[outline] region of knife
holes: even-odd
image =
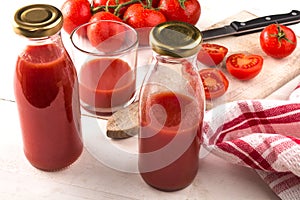
[[[247,21],[243,22],[235,21],[232,22],[228,25],[218,28],[211,29],[202,31],[203,41],[220,38],[223,37],[232,36],[236,36],[257,32],[262,31],[264,27],[268,26],[268,25],[276,23],[288,26],[289,25],[296,24],[300,22],[300,11],[296,10],[292,10],[291,12],[284,14],[280,14],[270,15],[262,17],[260,17]]]

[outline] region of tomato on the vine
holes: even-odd
[[[217,98],[221,96],[227,91],[229,86],[229,82],[225,75],[221,70],[214,68],[207,68],[205,69],[201,69],[199,72],[204,88],[205,94],[206,99],[213,99]]]
[[[275,58],[283,58],[288,56],[295,50],[297,43],[297,38],[293,30],[290,28],[283,25],[277,24],[271,24],[263,29],[260,35],[260,44],[263,51],[268,55]]]
[[[159,11],[154,9],[149,8],[145,8],[141,3],[136,3],[131,5],[130,5],[125,12],[123,18],[124,22],[128,24],[137,30],[139,39],[139,43],[142,45],[148,45],[149,41],[149,37],[150,29],[155,26],[166,21],[166,19],[164,15]]]
[[[153,27],[159,24],[160,23],[167,21],[166,20],[165,16],[159,11],[154,9],[149,8],[145,8],[142,4],[138,3],[137,3],[129,6],[124,15],[124,21],[130,25],[135,28],[149,27]]]
[[[201,8],[200,4],[198,0],[160,0],[158,7],[163,14],[164,14],[168,21],[172,21],[173,20],[186,22],[195,25],[198,21],[200,17],[201,12]]]
[[[122,27],[117,25],[113,26],[110,25],[109,22],[101,22],[101,24],[97,23],[95,23],[88,25],[87,30],[87,36],[92,46],[96,47],[103,51],[110,51],[120,46],[121,41],[110,40],[111,43],[108,46],[107,43],[103,47],[103,45],[99,46],[100,43],[106,40],[110,37],[124,31]],[[112,20],[122,22],[122,20],[118,17],[111,13],[107,11],[100,11],[93,15],[91,19],[90,18],[90,22],[95,22],[103,20]]]
[[[197,55],[197,60],[201,63],[207,66],[213,66],[217,65],[221,63],[228,52],[228,48],[227,48],[224,46],[216,44],[208,43],[203,43],[201,48]]]
[[[229,73],[233,76],[241,80],[247,80],[251,79],[255,77],[259,74],[262,69],[263,63],[263,57],[259,55],[251,54],[247,55],[242,53],[236,53],[238,54],[233,54],[229,56],[226,60],[226,67]]]
[[[64,19],[63,25],[63,29],[69,34],[78,26],[88,22],[92,16],[91,10],[91,6],[88,0],[66,0],[63,4],[61,8],[61,11],[63,15]]]

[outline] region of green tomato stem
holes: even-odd
[[[132,0],[130,1],[119,4],[120,3],[115,3],[118,5],[115,7],[114,14],[114,15],[119,16],[120,9],[127,6],[135,3],[140,2],[140,0]]]
[[[101,11],[109,11],[109,9],[114,9],[114,13],[113,14],[117,16],[119,16],[120,9],[124,7],[135,3],[140,2],[140,0],[131,0],[123,3],[119,3],[119,0],[116,0],[116,5],[109,5],[109,1],[111,0],[109,0],[105,3],[107,4],[105,5],[94,7],[92,5],[91,10],[92,14],[94,14]],[[152,4],[152,0],[148,0],[146,1],[151,1],[151,5]]]
[[[278,42],[281,46],[281,40],[283,40],[283,39],[292,44],[294,44],[294,42],[287,38],[285,32],[281,29],[280,25],[277,24],[277,28],[278,32],[277,34],[270,34],[271,37],[276,37],[278,40]]]
[[[185,1],[187,0],[178,0],[179,3],[182,9],[185,9]]]

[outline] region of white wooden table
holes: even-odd
[[[212,155],[200,159],[200,165],[197,177],[190,186],[180,191],[169,193],[158,191],[148,186],[137,173],[121,171],[100,162],[98,158],[86,148],[77,162],[67,169],[52,173],[40,171],[32,167],[25,158],[22,148],[21,132],[13,91],[13,73],[19,45],[13,32],[11,24],[15,10],[21,6],[33,3],[50,3],[50,1],[42,0],[16,1],[3,1],[0,8],[1,28],[0,48],[2,53],[1,57],[0,78],[0,192],[0,200],[23,199],[37,200],[60,199],[68,200],[99,199],[166,199],[233,200],[270,200],[278,199],[256,174],[253,170],[230,164]],[[202,7],[202,14],[197,26],[203,29],[241,11],[246,10],[258,16],[288,12],[294,9],[300,9],[298,0],[285,0],[283,4],[278,0],[268,1],[254,0],[250,1],[244,0],[229,0],[225,1],[213,0],[199,0]],[[300,78],[298,77],[293,80],[268,97],[272,99],[285,99],[296,85],[300,82]],[[87,117],[82,117],[83,132],[91,131],[87,124],[89,120],[94,120]],[[108,152],[108,156],[115,160],[122,159],[126,160],[108,149],[103,149],[104,152]],[[52,0],[51,4],[60,7],[65,0]],[[119,148],[131,146],[131,142],[118,143]],[[300,25],[293,25],[296,35],[300,35]],[[135,163],[122,163],[131,167]],[[100,121],[100,126],[105,126],[105,121]]]

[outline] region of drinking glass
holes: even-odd
[[[78,73],[79,81],[79,85],[80,101],[82,108],[92,114],[102,118],[106,118],[116,111],[129,105],[134,101],[136,94],[136,74],[138,38],[135,29],[122,22],[110,20],[100,20],[81,25],[71,33],[72,53],[73,60]]]

